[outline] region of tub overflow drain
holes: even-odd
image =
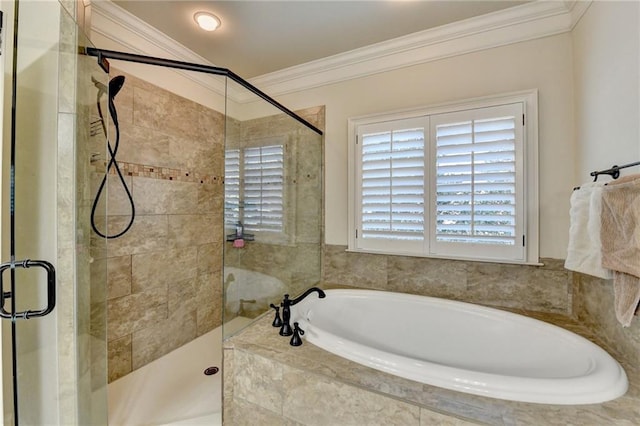
[[[219,368],[214,366],[210,367],[209,367],[204,370],[204,374],[208,376],[213,375],[219,372]]]

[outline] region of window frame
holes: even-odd
[[[539,234],[538,127],[538,89],[522,91],[481,97],[409,109],[349,118],[348,123],[348,251],[370,253],[478,261],[539,265]],[[425,235],[425,246],[423,251],[395,249],[391,246],[373,249],[358,247],[358,240],[356,236],[359,224],[359,195],[357,170],[359,158],[359,148],[357,144],[357,136],[359,128],[378,124],[387,124],[398,121],[425,118],[428,122],[430,117],[436,115],[498,106],[515,103],[521,103],[524,117],[523,138],[523,168],[518,172],[522,174],[522,198],[524,205],[522,210],[523,230],[523,256],[519,259],[492,258],[470,255],[466,253],[453,253],[444,254],[431,252],[427,249],[432,238],[431,229],[435,220],[430,220],[427,211],[430,207],[425,204],[425,228],[429,228]],[[432,174],[434,145],[431,140],[431,124],[425,130],[425,170],[425,188],[427,202],[431,203],[431,187],[430,178]]]

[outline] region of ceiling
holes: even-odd
[[[116,4],[217,66],[227,68],[247,79],[409,34],[526,3],[522,0],[515,1],[455,0],[324,1],[304,0],[274,1],[210,1],[180,0],[176,1],[138,0],[114,0]],[[196,11],[210,11],[222,19],[222,25],[216,32],[205,32],[196,27],[192,17]]]

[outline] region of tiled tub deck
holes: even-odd
[[[259,318],[257,322],[224,343],[224,423],[230,425],[399,425],[406,426],[487,424],[494,425],[640,425],[640,375],[637,368],[620,360],[627,373],[630,384],[626,395],[616,400],[601,404],[569,406],[522,403],[483,397],[447,390],[401,378],[360,365],[332,354],[306,342],[300,347],[289,346],[289,338],[281,337],[271,325],[272,314]],[[570,318],[560,314],[525,314],[553,323],[590,339],[606,349],[588,330]]]

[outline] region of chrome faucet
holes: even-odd
[[[323,290],[316,287],[312,287],[303,293],[302,295],[295,299],[291,300],[289,298],[289,294],[284,294],[284,299],[281,304],[282,310],[282,325],[279,334],[282,336],[291,336],[293,333],[290,323],[290,307],[295,305],[300,302],[304,299],[310,294],[314,292],[318,293],[319,298],[325,298],[326,296]]]

